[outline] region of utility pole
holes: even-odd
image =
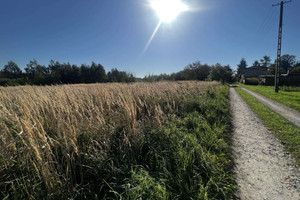
[[[280,4],[280,10],[279,27],[278,39],[277,56],[275,72],[275,92],[278,93],[279,87],[279,78],[280,74],[279,73],[280,69],[281,57],[282,37],[282,30],[283,12],[283,6],[285,3],[289,3],[292,1],[291,0],[287,1],[282,1],[279,3],[271,6],[279,6]]]

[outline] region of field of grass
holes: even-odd
[[[230,144],[231,122],[229,98],[229,88],[214,82],[160,82],[158,83],[109,84],[47,86],[25,86],[0,88],[0,199],[7,199],[229,199],[233,197],[235,187],[231,172],[232,162]]]
[[[300,128],[291,123],[287,120],[258,101],[257,99],[240,88],[236,88],[237,91],[247,103],[251,108],[255,114],[259,117],[268,128],[276,134],[276,135],[284,145],[287,151],[291,152],[291,153],[296,160],[297,164],[300,166]]]
[[[280,87],[280,89],[278,93],[275,93],[274,91],[274,87],[272,86],[254,86],[241,84],[241,86],[251,90],[278,102],[283,104],[296,110],[300,111],[300,87],[285,87],[287,86]]]

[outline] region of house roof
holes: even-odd
[[[253,66],[248,68],[247,68],[243,71],[246,72],[244,71],[258,70],[262,70],[266,71],[269,69],[266,67],[257,66]]]

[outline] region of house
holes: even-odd
[[[247,81],[247,79],[253,79],[257,80],[257,84],[258,82],[258,78],[263,75],[267,75],[266,74],[268,70],[268,68],[266,67],[257,66],[254,66],[247,68],[242,72],[240,82],[244,83],[245,85]]]
[[[279,85],[294,86],[300,86],[300,74],[299,72],[295,73],[289,73],[289,70],[287,74],[280,74],[279,79]],[[274,85],[275,79],[275,75],[261,75],[259,78],[259,83],[263,85],[268,85],[270,86]]]

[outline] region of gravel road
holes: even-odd
[[[236,166],[235,169],[236,179],[238,187],[238,192],[237,196],[242,200],[300,200],[300,171],[291,156],[286,152],[285,152],[283,147],[276,137],[263,125],[260,119],[258,119],[248,106],[237,93],[234,88],[230,88],[231,100],[231,107],[233,115],[234,128],[233,145]]]
[[[294,124],[300,127],[300,113],[297,111],[293,109],[279,103],[263,96],[247,89],[242,87],[241,88],[253,96],[262,103],[285,118]]]

